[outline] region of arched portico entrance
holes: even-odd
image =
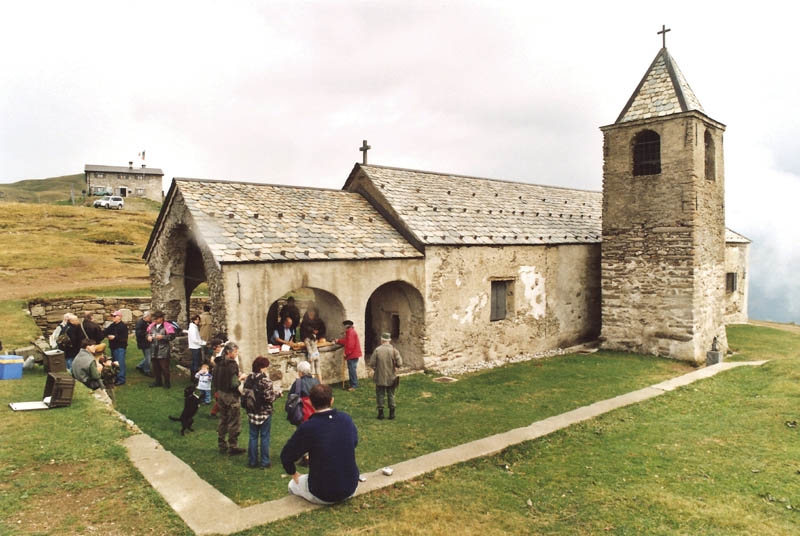
[[[403,358],[404,368],[419,369],[424,368],[424,348],[423,341],[425,333],[424,310],[424,301],[420,292],[414,287],[404,281],[392,281],[377,288],[371,295],[367,303],[365,314],[365,350],[368,356],[380,342],[381,333],[386,332],[391,334],[393,343]]]
[[[326,325],[326,338],[330,340],[341,335],[345,312],[341,301],[333,294],[323,289],[304,287],[291,290],[273,302],[269,307],[266,321],[267,339],[269,339],[280,321],[279,312],[286,303],[289,297],[294,297],[301,319],[309,307],[313,305],[318,309],[320,317]]]

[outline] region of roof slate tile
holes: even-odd
[[[219,262],[236,262],[302,260],[405,258],[422,257],[421,253],[413,247],[360,195],[339,190],[175,178],[175,185],[191,213],[199,232]],[[226,205],[222,212],[218,208],[222,202]]]

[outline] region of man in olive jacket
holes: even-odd
[[[369,359],[368,364],[370,368],[374,369],[374,380],[376,388],[376,394],[378,414],[377,419],[384,419],[384,401],[388,393],[389,419],[395,419],[395,392],[397,385],[397,377],[396,372],[398,368],[402,366],[402,359],[400,354],[391,344],[391,335],[388,333],[383,333],[381,337],[381,345],[375,349]]]

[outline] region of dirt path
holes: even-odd
[[[45,277],[39,274],[15,274],[13,281],[0,281],[0,300],[6,300],[29,299],[47,294],[66,293],[72,294],[81,289],[94,289],[86,292],[91,295],[94,290],[100,290],[106,288],[128,288],[149,287],[149,279],[140,277],[120,278],[102,278],[100,269],[96,274],[76,275],[72,272],[53,270]]]

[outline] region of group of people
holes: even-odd
[[[280,457],[283,468],[292,478],[288,485],[289,492],[317,504],[332,504],[349,498],[356,490],[360,477],[355,458],[355,449],[358,443],[357,429],[350,415],[332,408],[334,399],[331,387],[320,383],[311,373],[311,365],[305,361],[297,365],[298,377],[289,389],[288,393],[299,393],[304,403],[304,421],[298,427],[281,451]],[[381,344],[368,359],[368,366],[374,371],[373,378],[375,383],[378,419],[384,419],[384,406],[388,398],[389,420],[396,417],[395,391],[399,382],[398,371],[402,364],[402,356],[391,343],[390,333],[382,333]],[[297,465],[309,467],[308,474],[302,474],[297,470]],[[349,327],[355,333],[351,322]],[[253,439],[251,428],[251,447]]]
[[[280,452],[281,465],[290,477],[288,491],[316,504],[332,504],[349,498],[356,490],[360,476],[355,457],[358,435],[356,426],[349,415],[333,408],[334,397],[331,387],[319,381],[317,344],[325,343],[325,325],[315,307],[309,307],[300,323],[303,345],[308,351],[308,360],[297,363],[297,378],[287,392],[299,394],[303,404],[303,420]],[[201,393],[202,403],[210,404],[212,387],[217,401],[211,413],[219,416],[217,431],[219,452],[233,456],[247,452],[249,468],[270,468],[272,464],[269,453],[272,419],[276,400],[283,395],[274,385],[268,374],[270,360],[260,355],[253,360],[251,374],[240,372],[238,344],[210,338],[210,310],[206,307],[203,314],[192,316],[189,328],[189,346],[192,357],[192,377]],[[64,341],[63,335],[76,342],[74,353],[71,345],[64,349],[73,377],[93,390],[104,386],[113,401],[113,388],[125,383],[125,354],[128,332],[120,311],[115,311],[108,326],[104,329],[92,322],[92,313],[87,313],[82,322],[72,313],[65,315],[65,323],[53,339]],[[143,359],[135,368],[155,379],[151,386],[170,388],[170,341],[178,334],[161,311],[146,311],[135,325],[136,344],[143,351]],[[385,419],[384,406],[388,401],[389,419],[396,418],[395,391],[398,384],[397,370],[403,365],[400,353],[392,346],[390,334],[383,333],[380,345],[367,360],[375,383],[378,419]],[[346,319],[344,336],[334,342],[343,346],[350,382],[348,391],[358,389],[357,364],[362,355],[360,341],[352,321]],[[247,409],[249,436],[247,449],[240,447],[242,390],[253,390],[258,404]],[[285,331],[275,330],[271,342],[296,344],[291,307],[281,319]],[[112,356],[108,359],[103,355],[105,346],[99,342],[107,337]],[[308,474],[301,474],[297,466],[308,467]]]
[[[333,408],[334,397],[330,386],[320,383],[306,373],[311,371],[308,362],[301,362],[298,366],[299,376],[289,392],[298,390],[310,404],[310,413],[298,427],[282,449],[280,456],[282,466],[291,479],[288,485],[289,492],[315,504],[333,504],[347,499],[355,493],[360,477],[355,457],[355,449],[358,443],[357,428],[349,415]],[[395,419],[395,390],[398,384],[397,370],[402,366],[402,356],[391,344],[390,333],[382,333],[381,344],[370,356],[368,366],[373,369],[379,420],[384,418],[384,404],[388,397],[389,419]],[[297,468],[297,464],[309,467],[308,474],[301,474]]]
[[[332,504],[344,500],[353,495],[358,485],[360,474],[356,463],[355,450],[358,443],[357,429],[350,416],[332,408],[333,396],[331,387],[321,383],[312,374],[312,369],[309,361],[302,361],[297,366],[298,375],[289,392],[299,393],[304,403],[304,418],[281,451],[280,458],[283,468],[291,477],[288,486],[289,492],[316,504]],[[221,454],[238,455],[246,451],[237,445],[240,432],[240,384],[246,389],[253,389],[260,404],[247,412],[249,427],[248,468],[270,468],[272,464],[269,453],[271,425],[275,400],[283,395],[274,388],[267,372],[269,359],[263,356],[255,357],[250,375],[238,372],[238,346],[233,342],[227,342],[222,348],[214,369],[214,385],[218,393],[220,416],[218,427],[218,447]],[[304,475],[298,471],[297,464],[310,468]]]
[[[92,320],[93,316],[91,312],[85,313],[83,320],[79,320],[76,314],[70,313],[64,314],[64,322],[58,326],[51,337],[51,344],[64,351],[67,368],[75,378],[93,390],[99,388],[100,375],[102,375],[102,383],[113,402],[114,396],[110,388],[117,387],[125,384],[127,379],[126,357],[128,341],[128,327],[122,319],[123,313],[119,310],[112,313],[111,320],[106,327],[102,328]],[[151,387],[171,388],[170,357],[170,342],[178,333],[174,326],[165,320],[165,314],[161,311],[146,311],[136,323],[134,329],[137,345],[143,352],[143,359],[136,367],[140,372],[154,378]],[[104,356],[106,347],[110,348],[111,358]],[[108,344],[101,343],[104,339],[108,339]]]
[[[180,334],[173,324],[165,321],[164,313],[160,311],[153,312],[146,311],[137,322],[134,329],[138,348],[143,352],[143,359],[136,367],[142,374],[154,377],[154,382],[149,386],[171,388],[170,361],[170,341]],[[211,353],[210,345],[212,329],[212,318],[209,305],[204,305],[202,313],[193,316],[189,325],[188,334],[188,344],[191,356],[191,373],[193,378],[199,372],[203,363],[209,360]]]
[[[326,339],[326,326],[320,316],[318,308],[313,303],[308,307],[301,320],[299,310],[295,302],[294,297],[290,296],[279,312],[279,321],[270,338],[270,344],[286,349],[305,349],[314,375],[321,380],[321,373],[319,360],[320,356],[319,348],[333,344]],[[299,331],[297,327],[299,323]]]
[[[100,355],[98,359],[103,356],[106,347],[110,348],[112,362],[116,363],[118,371],[113,379],[113,386],[125,385],[126,379],[126,352],[128,340],[128,328],[122,320],[122,311],[114,311],[111,315],[111,319],[105,328],[94,322],[92,312],[86,312],[82,319],[72,313],[66,313],[62,321],[56,328],[51,336],[50,343],[52,347],[58,348],[64,352],[67,369],[73,371],[73,362],[80,352],[91,345],[93,353],[100,347]],[[108,339],[108,344],[98,347],[104,339]]]
[[[314,375],[321,381],[320,356],[319,347],[335,344],[343,346],[349,381],[349,391],[355,391],[358,387],[357,365],[362,356],[360,340],[351,320],[344,320],[343,325],[345,331],[343,337],[329,342],[326,338],[326,327],[324,322],[320,317],[318,308],[313,304],[308,307],[301,320],[299,309],[296,304],[294,297],[289,296],[287,300],[278,313],[279,323],[272,333],[269,343],[287,349],[305,349]],[[295,327],[300,322],[299,334]],[[296,341],[298,335],[302,342]]]

